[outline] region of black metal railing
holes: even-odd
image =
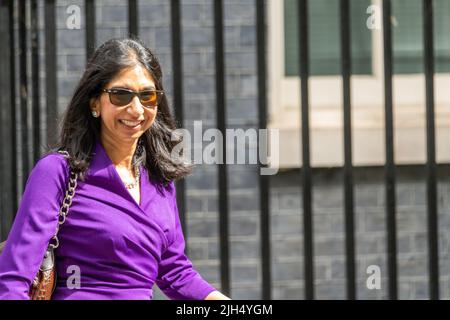
[[[39,40],[37,0],[20,0],[0,2],[0,80],[1,88],[0,139],[3,143],[0,159],[1,166],[0,199],[1,238],[5,240],[18,206],[18,186],[19,178],[24,187],[32,163],[38,160],[40,153],[40,120]],[[304,240],[304,267],[305,299],[314,299],[314,255],[313,236],[312,179],[309,113],[310,109],[308,81],[309,77],[308,0],[298,0],[299,29],[298,34],[299,47],[301,128],[302,156],[301,180],[303,204]],[[385,168],[388,280],[389,299],[398,299],[396,215],[396,167],[394,159],[394,132],[392,80],[391,0],[382,0],[382,14],[384,69],[385,146]],[[344,144],[344,190],[347,299],[357,299],[355,263],[354,183],[353,178],[351,116],[351,65],[350,0],[340,0],[340,13]],[[434,69],[433,24],[433,0],[423,0],[423,30],[426,99],[428,230],[429,273],[430,299],[439,299],[439,272],[435,140],[433,81]],[[46,138],[48,143],[54,142],[57,116],[56,11],[54,0],[45,0],[44,4],[45,48],[45,115],[47,126]],[[211,1],[214,17],[215,76],[217,127],[226,139],[226,81],[223,0]],[[230,295],[229,214],[228,174],[226,164],[220,164],[218,170],[220,270],[221,291]],[[181,0],[170,0],[171,15],[174,113],[177,123],[182,127],[184,122],[181,5]],[[260,129],[267,128],[266,2],[262,0],[254,0],[256,12],[258,123]],[[262,278],[261,285],[262,299],[270,299],[272,295],[270,233],[269,177],[261,175],[259,180],[261,257]],[[90,57],[96,46],[96,19],[94,0],[85,0],[86,34],[86,56]],[[128,35],[139,36],[139,6],[137,0],[128,0]],[[182,181],[177,183],[177,198],[183,228],[186,233],[186,184]],[[31,23],[28,27],[26,7],[30,6]],[[31,66],[27,60],[27,47],[31,48]],[[33,117],[29,122],[28,115]]]
[[[346,270],[347,282],[347,299],[356,299],[355,245],[354,226],[354,205],[353,184],[352,155],[351,112],[350,86],[351,66],[351,52],[350,13],[349,0],[343,0],[340,4],[341,44],[342,68],[343,94],[343,103],[344,139],[344,171],[345,225],[345,241],[347,268]]]
[[[433,0],[423,0],[423,17],[424,21],[423,28],[424,50],[425,80],[426,104],[426,124],[427,158],[426,166],[427,170],[427,197],[428,219],[428,233],[429,269],[430,299],[439,299],[439,271],[438,238],[437,195],[436,163],[435,132],[434,99],[434,61],[433,4]]]
[[[18,207],[18,187],[17,183],[18,161],[21,165],[22,186],[25,185],[32,164],[39,160],[41,143],[39,132],[40,128],[39,65],[39,37],[37,8],[38,0],[1,2],[2,26],[9,38],[3,37],[4,46],[8,51],[3,50],[0,64],[4,68],[9,67],[4,74],[9,75],[9,79],[2,79],[5,88],[9,87],[8,101],[2,99],[2,141],[7,141],[2,148],[1,187],[2,194],[1,205],[2,239],[6,238],[8,231]],[[57,104],[56,25],[56,5],[54,0],[44,1],[45,33],[45,87],[47,132],[46,139],[49,144],[53,143],[57,129]],[[176,122],[183,127],[184,116],[183,109],[183,83],[181,9],[180,0],[172,0],[170,4],[172,32],[173,89]],[[226,122],[224,38],[223,1],[212,1],[214,17],[216,64],[217,126],[225,138]],[[228,199],[227,167],[219,164],[219,177],[218,181],[219,199],[220,260],[221,288],[223,292],[230,294],[230,267],[228,217],[229,212]],[[263,1],[254,1],[258,14],[257,32],[258,46],[258,70],[260,123],[261,129],[266,127],[266,103],[265,18],[265,6]],[[262,242],[263,298],[270,299],[271,290],[270,281],[270,269],[268,197],[268,177],[262,177],[260,190],[262,214],[261,235]],[[96,47],[96,24],[95,1],[85,0],[85,38],[86,58],[90,57]],[[138,1],[128,0],[128,34],[132,37],[139,37]],[[177,199],[183,228],[186,236],[186,190],[184,181],[178,181],[177,186]],[[32,144],[30,144],[28,116],[31,107],[32,113]],[[26,58],[28,45],[30,41],[32,54],[31,71]],[[20,142],[18,144],[15,123],[20,115]],[[26,7],[30,6],[31,25],[27,27]],[[15,109],[17,103],[22,110],[19,115]],[[19,68],[17,80],[15,66],[17,60]],[[17,149],[18,145],[22,146],[20,157]],[[32,89],[32,95],[28,93],[29,85]],[[26,77],[31,74],[31,84]],[[16,42],[19,54],[16,56]],[[28,157],[33,153],[33,161]],[[14,32],[18,25],[18,33]]]
[[[388,290],[390,299],[398,299],[396,213],[396,187],[394,153],[394,131],[392,81],[391,0],[382,0],[383,24],[384,81],[385,129],[385,150],[386,154],[385,167],[387,241],[388,273]],[[433,33],[433,0],[423,0],[423,8],[424,20],[423,29],[427,122],[427,173],[429,268],[430,299],[439,299],[438,240],[436,195],[436,171],[433,86],[434,62]],[[299,0],[298,6],[299,26],[298,40],[299,44],[299,59],[301,86],[301,119],[303,208],[304,220],[304,243],[305,263],[304,267],[305,289],[305,299],[314,299],[314,286],[313,263],[314,259],[313,242],[313,215],[311,205],[311,191],[312,187],[310,157],[308,81],[309,77],[308,55],[308,17],[307,10],[308,0]],[[347,287],[347,299],[356,299],[355,256],[354,220],[353,186],[352,167],[350,82],[351,68],[351,54],[350,49],[351,37],[349,25],[349,0],[340,0],[340,14],[343,91],[344,121],[344,181],[346,253]]]

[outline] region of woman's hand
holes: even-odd
[[[204,299],[207,300],[231,300],[230,298],[222,294],[221,292],[217,291],[213,291]]]

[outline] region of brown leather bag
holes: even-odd
[[[61,206],[59,214],[57,228],[55,234],[50,241],[38,272],[33,281],[30,287],[29,296],[31,300],[51,300],[52,295],[56,286],[56,270],[54,250],[59,246],[58,235],[60,226],[65,222],[69,207],[71,205],[77,183],[78,175],[71,170],[70,173],[70,177],[64,200]],[[0,255],[6,245],[6,241],[0,243]],[[68,154],[61,150],[60,153]]]

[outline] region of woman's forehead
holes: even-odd
[[[123,86],[123,87],[139,89],[142,88],[149,88],[151,87],[156,88],[155,82],[152,76],[148,70],[140,65],[135,65],[137,66],[130,67],[122,70],[110,81],[109,85],[112,86]]]

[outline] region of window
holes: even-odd
[[[308,1],[308,19],[310,47],[310,71],[311,75],[337,75],[341,73],[340,50],[340,30],[339,1],[320,0]],[[366,26],[366,22],[367,16],[366,11],[372,1],[369,0],[351,0],[350,17],[351,15],[352,57],[352,74],[372,74],[372,45],[371,32]],[[298,76],[299,72],[298,59],[298,0],[284,0],[285,30],[285,76]]]
[[[424,73],[423,60],[423,33],[422,29],[423,21],[422,0],[392,0],[393,27],[392,31],[393,39],[394,73],[401,74]],[[450,72],[450,40],[448,36],[450,29],[450,1],[446,0],[434,0],[435,62],[435,70],[437,73]]]
[[[310,55],[310,70],[309,87],[311,163],[313,167],[343,166],[342,91],[339,16],[339,0],[308,0]],[[385,150],[383,45],[382,28],[369,29],[366,24],[369,17],[368,8],[378,10],[381,18],[382,0],[350,0],[352,59],[352,73],[351,82],[353,165],[358,166],[385,165]],[[393,93],[395,139],[394,150],[396,164],[422,164],[426,161],[425,112],[425,84],[423,70],[423,23],[422,0],[392,0],[392,27],[394,68]],[[269,94],[269,120],[268,127],[279,130],[279,164],[280,168],[301,167],[301,106],[300,78],[298,74],[298,41],[297,0],[268,0]],[[435,77],[436,159],[438,163],[450,163],[450,150],[447,145],[450,132],[450,39],[450,0],[434,0],[434,22],[435,68],[438,73]]]
[[[340,48],[339,1],[321,0],[308,1],[308,8],[310,51],[310,75],[337,75],[341,74]],[[396,74],[410,74],[423,72],[423,50],[422,27],[423,23],[422,0],[392,0],[392,7],[393,71]],[[361,75],[372,74],[372,30],[367,28],[366,23],[368,17],[367,8],[372,4],[372,0],[350,0],[352,60],[352,73]],[[450,0],[435,0],[434,5],[435,56],[435,69],[436,73],[450,72],[450,39],[448,35],[450,31]],[[298,0],[284,0],[285,56],[285,76],[299,76],[298,58]]]

